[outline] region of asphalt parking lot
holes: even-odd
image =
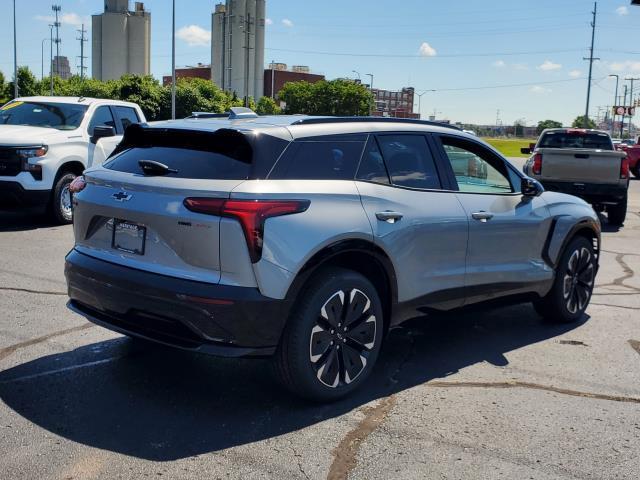
[[[65,308],[64,256],[72,245],[72,227],[51,226],[36,216],[0,214],[0,479],[225,478],[299,478],[303,479],[376,478],[413,479],[533,478],[638,479],[640,466],[640,274],[640,208],[640,180],[632,180],[627,224],[619,230],[604,225],[602,262],[593,299],[584,319],[576,324],[559,326],[542,323],[528,304],[484,312],[415,319],[390,334],[372,379],[353,397],[335,404],[318,406],[296,400],[273,384],[265,361],[220,359],[144,345],[90,324]]]

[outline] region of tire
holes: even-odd
[[[73,220],[73,214],[71,206],[71,194],[69,191],[69,185],[76,177],[76,175],[72,173],[63,173],[56,180],[52,194],[50,205],[51,214],[56,223],[61,224],[70,224]]]
[[[376,361],[381,345],[384,328],[383,311],[376,288],[363,276],[350,270],[331,268],[322,270],[313,277],[303,291],[292,311],[273,362],[274,369],[279,381],[292,393],[307,399],[319,402],[334,401],[351,393],[359,387],[369,376]]]
[[[608,222],[612,225],[617,226],[621,226],[624,222],[626,217],[627,207],[627,196],[619,203],[615,205],[607,205],[607,212]]]
[[[596,260],[591,242],[584,237],[576,237],[568,245],[563,253],[556,270],[556,275],[553,286],[547,295],[533,303],[535,310],[545,319],[557,323],[568,323],[576,321],[582,317],[590,301],[594,286],[596,270]]]

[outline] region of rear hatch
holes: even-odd
[[[252,174],[252,148],[244,135],[235,130],[222,129],[212,132],[140,128],[128,132],[113,157],[102,166],[85,171],[86,187],[74,197],[74,231],[77,250],[88,255],[125,266],[171,276],[213,283],[220,282],[220,217],[212,215],[201,215],[186,209],[182,202],[188,197],[228,198],[232,190]]]

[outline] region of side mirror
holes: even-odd
[[[522,154],[529,154],[531,153],[531,149],[526,147],[522,147],[520,150]]]
[[[102,125],[100,126],[95,126],[94,129],[93,134],[91,137],[90,141],[95,144],[99,139],[108,137],[112,137],[116,135],[115,128],[111,126]]]
[[[544,188],[541,183],[534,179],[527,177],[523,177],[521,183],[521,191],[524,197],[538,197],[544,192]]]

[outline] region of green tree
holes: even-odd
[[[262,96],[258,102],[256,108],[256,112],[260,115],[277,115],[281,113],[281,109],[271,97]]]
[[[539,121],[537,127],[537,133],[540,134],[544,129],[553,128],[560,128],[564,125],[560,122],[554,120],[546,119],[548,120]]]
[[[23,66],[18,68],[17,76],[19,93],[20,97],[39,95],[40,93],[40,85],[31,71],[25,66]],[[14,96],[14,81],[9,83],[9,94],[12,99]]]
[[[0,105],[4,104],[9,98],[9,96],[7,92],[7,86],[5,78],[3,73],[1,71],[0,73]]]
[[[338,79],[330,81],[322,81],[311,84],[303,81],[286,83],[278,95],[279,99],[286,103],[285,112],[291,114],[330,115],[355,116],[368,115],[373,101],[373,97],[370,91],[364,86],[351,81]]]
[[[587,118],[587,122],[585,127],[585,117],[586,116],[583,115],[576,117],[572,124],[572,127],[577,128],[584,128],[595,129],[596,127],[596,123],[592,120],[593,119]]]
[[[119,80],[112,83],[113,94],[113,98],[125,101],[136,103],[140,106],[148,120],[153,120],[157,119],[161,111],[162,87],[158,81],[151,76],[144,76],[128,74],[121,77]],[[108,86],[104,93],[108,98],[112,98]]]

